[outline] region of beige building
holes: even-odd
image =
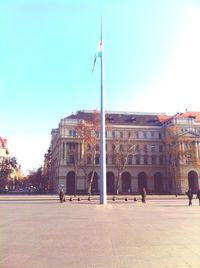
[[[144,186],[148,193],[184,193],[190,186],[195,192],[200,185],[200,149],[199,145],[200,137],[200,112],[187,112],[170,116],[164,114],[148,113],[114,112],[106,112],[106,122],[108,126],[106,130],[106,163],[107,185],[107,193],[114,194],[116,190],[116,185],[119,178],[119,192],[124,193],[138,193]],[[91,187],[93,193],[98,193],[100,188],[99,135],[98,131],[95,131],[96,138],[95,151],[95,156],[92,152],[91,145],[81,137],[77,126],[83,123],[92,121],[93,111],[78,111],[78,112],[60,120],[58,128],[52,130],[51,137],[51,144],[48,156],[48,173],[50,177],[50,187],[53,192],[58,192],[60,188],[64,188],[66,194],[87,193],[88,185],[88,180],[94,170],[94,175]],[[117,165],[116,158],[121,157],[121,166]],[[121,171],[120,177],[119,170]]]

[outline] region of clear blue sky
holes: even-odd
[[[0,136],[8,139],[8,145],[11,155],[17,157],[24,170],[35,168],[42,164],[43,157],[49,146],[51,129],[57,127],[61,118],[65,117],[78,110],[87,109],[100,109],[100,75],[98,62],[94,74],[91,73],[94,56],[100,37],[100,19],[102,14],[104,22],[106,111],[123,111],[164,112],[168,114],[189,110],[200,110],[199,104],[200,70],[200,0],[111,0],[107,1],[85,0],[0,0]]]

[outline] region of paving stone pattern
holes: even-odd
[[[109,268],[138,268],[187,267],[200,268],[200,207],[197,200],[193,200],[193,206],[189,206],[186,198],[178,199],[174,198],[168,199],[156,198],[156,200],[147,200],[146,204],[130,201],[110,202],[106,205],[99,205],[98,201],[74,201],[61,204],[56,200],[0,201],[0,268],[68,268],[100,268],[104,267]]]

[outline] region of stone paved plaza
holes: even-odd
[[[98,200],[89,201],[85,200],[68,202],[61,204],[55,199],[19,200],[0,200],[0,268],[54,268],[58,267],[81,268],[91,267],[96,268],[106,267],[111,268],[126,268],[130,267],[143,268],[150,267],[154,268],[171,267],[200,267],[200,207],[197,200],[193,199],[193,206],[189,207],[186,197],[157,198],[153,199],[149,197],[146,204],[130,201],[109,201],[107,205],[100,205]]]

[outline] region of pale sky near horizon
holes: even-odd
[[[8,146],[11,156],[15,156],[25,172],[41,165],[45,154],[50,144],[51,130],[57,127],[61,119],[79,110],[92,110],[100,108],[100,65],[97,61],[95,72],[91,74],[94,56],[100,37],[100,20],[102,14],[104,23],[105,65],[105,106],[107,111],[163,112],[170,115],[187,110],[194,111],[200,111],[199,103],[200,73],[200,0],[123,0],[98,1],[91,0],[0,0],[0,7],[0,136],[8,140]]]

